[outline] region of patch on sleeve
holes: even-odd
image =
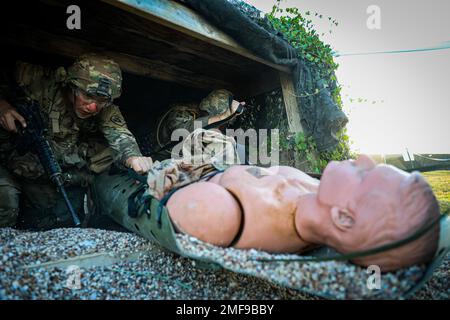
[[[115,124],[119,126],[125,126],[125,124],[126,124],[124,119],[120,115],[114,114],[110,117],[110,121]]]

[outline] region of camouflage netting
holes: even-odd
[[[288,130],[288,126],[286,114],[282,96],[281,88],[262,94],[245,101],[245,102],[252,107],[238,117],[233,120],[229,127],[233,129],[241,129],[245,130],[253,128],[260,129],[279,129],[280,137],[280,163],[284,165],[298,166],[298,162],[296,163],[293,150],[286,145],[287,139],[290,134]],[[300,168],[306,170],[310,169],[308,166]],[[248,143],[245,150],[250,151]],[[270,140],[270,133],[268,137]]]
[[[294,80],[297,94],[302,125],[307,134],[312,135],[319,151],[331,151],[337,146],[338,142],[336,135],[338,131],[344,127],[348,119],[333,100],[331,94],[336,87],[336,82],[330,79],[324,79],[319,76],[319,71],[316,66],[297,54],[296,50],[286,41],[282,34],[276,31],[262,12],[240,0],[217,0],[213,1],[191,0],[184,0],[185,3],[223,31],[231,36],[243,46],[260,57],[276,64],[287,66],[293,69]],[[247,118],[247,124],[252,127],[259,128],[271,128],[279,118],[274,119],[268,114],[286,114],[277,112],[280,107],[275,104],[261,105],[259,106],[265,110],[255,110],[255,114],[252,119]],[[280,103],[281,95],[279,90],[267,94],[269,100],[276,96]],[[268,110],[276,107],[273,113]]]

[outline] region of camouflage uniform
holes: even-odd
[[[81,211],[85,188],[90,174],[104,171],[115,161],[122,162],[130,156],[142,156],[134,137],[128,129],[118,106],[111,105],[104,108],[95,116],[85,119],[78,118],[69,97],[71,93],[70,85],[80,88],[89,94],[109,96],[111,100],[120,95],[121,74],[118,65],[111,60],[96,55],[82,56],[67,70],[61,67],[55,71],[39,66],[18,62],[15,71],[14,80],[26,96],[39,102],[43,116],[48,122],[48,131],[46,136],[64,173],[68,173],[71,178],[67,190],[77,211]],[[29,153],[22,155],[18,154],[13,143],[13,135],[0,128],[0,227],[15,225],[19,207],[19,194],[25,195],[21,209],[21,215],[37,218],[32,227],[41,228],[70,225],[70,216],[61,197],[50,183],[36,155]],[[0,84],[0,98],[12,102],[17,95],[11,86]],[[97,83],[92,81],[97,78],[101,79]]]
[[[158,142],[160,147],[170,142],[172,133],[175,129],[185,129],[190,132],[192,132],[196,129],[194,121],[200,123],[203,129],[208,123],[208,119],[212,116],[218,115],[223,113],[228,109],[229,109],[233,100],[233,94],[225,89],[213,90],[206,98],[204,98],[198,105],[194,103],[180,104],[176,104],[170,107],[168,112],[163,117],[160,121],[158,133]],[[201,116],[206,113],[207,115]]]

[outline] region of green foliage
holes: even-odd
[[[271,12],[267,17],[275,29],[283,34],[286,40],[297,50],[298,54],[317,66],[320,78],[325,79],[327,83],[332,82],[337,83],[335,72],[339,65],[334,61],[330,45],[323,43],[320,39],[312,19],[313,14],[309,11],[302,14],[298,8],[287,8],[284,10],[280,8],[280,0],[277,0],[276,5],[274,5]],[[309,162],[312,170],[317,171],[322,171],[330,160],[341,160],[353,157],[350,151],[350,146],[349,138],[345,128],[338,133],[339,144],[334,151],[318,153],[315,143],[312,137],[307,137],[301,132],[294,137],[294,141],[289,141],[288,137],[282,140],[280,144],[281,148],[294,144],[296,151]],[[340,94],[341,86],[336,84],[332,92],[332,97],[335,103],[342,109],[342,102]],[[338,26],[338,22],[329,17],[327,18],[333,26]],[[319,93],[318,88],[313,92],[308,92],[304,93],[305,96],[312,95]],[[322,15],[316,12],[314,18],[323,19]],[[313,155],[318,154],[318,158]]]
[[[439,202],[440,208],[442,213],[446,213],[450,214],[450,170],[444,171],[442,170],[440,171],[424,172],[423,175],[430,184],[436,197]]]
[[[299,154],[304,155],[310,166],[312,171],[316,173],[320,173],[324,168],[327,164],[325,160],[320,158],[321,157],[317,158],[313,155],[316,151],[316,145],[314,140],[311,136],[307,136],[303,133],[297,133],[294,137],[295,149]]]
[[[324,43],[319,39],[319,35],[314,28],[313,20],[305,17],[312,14],[308,11],[303,15],[300,13],[298,8],[287,8],[284,10],[279,8],[280,0],[277,0],[277,5],[273,5],[272,12],[267,17],[275,29],[281,32],[289,43],[298,51],[299,55],[318,65],[322,71],[327,72],[330,77],[332,75],[339,65],[334,62],[330,45]],[[322,15],[315,13],[315,16],[321,19]],[[332,21],[337,25],[339,23]],[[332,20],[330,16],[328,20]]]

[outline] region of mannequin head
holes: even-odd
[[[439,207],[430,187],[423,177],[417,173],[409,174],[389,165],[376,165],[368,156],[362,156],[355,161],[331,162],[324,171],[317,195],[312,193],[300,199],[296,222],[297,230],[308,241],[326,244],[342,253],[347,253],[369,249],[406,238],[417,230],[439,217]],[[366,266],[375,264],[385,271],[391,270],[418,263],[426,262],[432,258],[436,251],[439,235],[439,226],[413,242],[399,248],[371,256],[362,258],[353,262]]]

